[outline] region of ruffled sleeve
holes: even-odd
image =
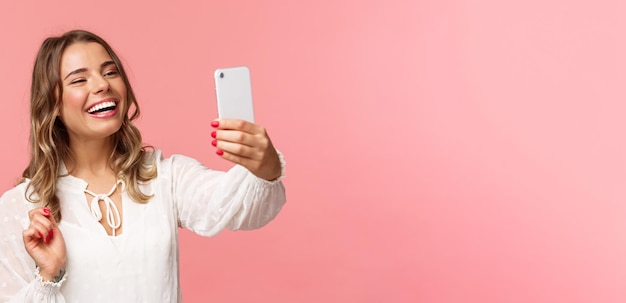
[[[65,279],[57,283],[42,281],[36,270],[34,262],[25,249],[21,232],[29,226],[28,211],[37,206],[25,200],[25,194],[26,183],[23,183],[6,192],[0,199],[0,302],[50,302],[61,303],[65,301],[60,289]]]
[[[177,212],[179,225],[203,236],[212,236],[227,228],[231,230],[246,230],[260,228],[274,219],[286,201],[285,189],[281,180],[284,178],[285,164],[283,156],[279,153],[281,164],[281,176],[272,182],[257,177],[241,166],[236,165],[227,172],[216,171],[207,168],[194,159],[180,155],[176,155],[161,161],[161,170],[170,175],[171,193]]]

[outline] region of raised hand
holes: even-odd
[[[217,148],[216,153],[225,159],[245,167],[256,176],[270,181],[278,178],[281,173],[281,166],[278,154],[271,141],[264,127],[244,120],[228,119],[219,119],[211,122],[211,126],[217,129],[210,134],[214,139],[211,144]]]
[[[62,234],[57,225],[58,224],[48,208],[35,208],[29,212],[30,223],[27,229],[23,231],[23,239],[26,250],[39,268],[40,274],[44,281],[53,281],[57,280],[65,269],[66,263],[66,248]]]

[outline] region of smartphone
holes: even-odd
[[[254,115],[250,74],[249,68],[243,65],[238,67],[232,67],[216,69],[214,74],[218,113],[220,118],[237,119],[246,120],[250,122],[254,122]]]

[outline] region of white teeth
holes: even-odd
[[[88,109],[88,113],[93,113],[99,110],[110,107],[115,107],[116,105],[116,103],[111,101],[106,102],[100,103]]]

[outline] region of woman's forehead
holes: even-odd
[[[98,43],[92,42],[77,42],[67,47],[64,51],[61,57],[61,72],[69,72],[76,69],[83,68],[89,69],[94,68],[98,68],[105,62],[112,61],[111,57],[104,47]]]

